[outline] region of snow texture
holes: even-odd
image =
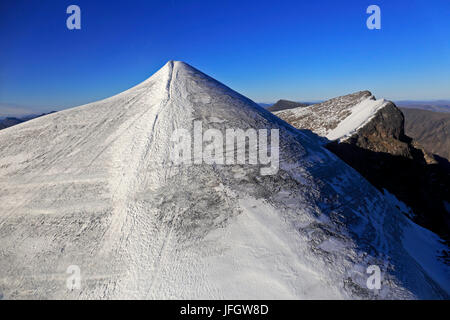
[[[356,172],[321,146],[316,136],[306,131],[297,130],[254,103],[185,63],[170,61],[154,75],[139,85],[111,98],[46,116],[0,131],[0,295],[5,299],[182,299],[281,299],[404,299],[449,297],[449,270],[437,257],[443,249],[439,238],[409,221],[395,206]],[[171,136],[175,129],[185,128],[192,132],[193,120],[202,120],[204,128],[280,129],[280,171],[274,176],[261,176],[258,165],[174,165],[170,162]],[[368,265],[379,265],[383,275],[381,290],[373,291],[366,287]],[[72,265],[80,266],[82,288],[68,290],[66,269]]]

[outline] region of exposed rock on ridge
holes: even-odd
[[[404,132],[404,116],[401,111],[393,102],[385,101],[380,106],[363,124],[355,124],[354,128],[347,129],[353,134],[340,137],[333,141],[326,141],[326,147],[358,171],[375,186],[381,190],[385,189],[412,208],[416,215],[413,219],[420,224],[438,233],[448,240],[450,225],[449,214],[444,201],[450,202],[450,177],[448,166],[438,163],[432,155],[426,152]],[[330,133],[344,123],[356,110],[355,106],[360,105],[366,101],[375,101],[375,97],[368,91],[363,91],[332,99],[322,103],[304,108],[284,111],[275,114],[300,129],[309,129],[321,136],[330,137]]]

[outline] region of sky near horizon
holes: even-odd
[[[375,96],[396,100],[419,100],[450,99],[450,0],[425,1],[421,0],[273,1],[192,0],[138,1],[46,0],[1,0],[0,8],[0,104],[40,111],[56,110],[88,103],[117,94],[143,81],[164,65],[169,60],[183,60],[256,102],[273,102],[281,98],[298,101],[322,100],[360,90],[370,90]],[[74,4],[81,8],[81,30],[70,30],[66,27],[67,7]],[[369,30],[366,25],[368,5],[377,4],[381,10],[381,30]]]

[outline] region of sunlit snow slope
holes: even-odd
[[[449,271],[437,257],[443,249],[435,235],[414,225],[397,210],[394,202],[386,198],[354,171],[319,145],[317,136],[293,128],[242,96],[184,63],[170,61],[153,76],[136,87],[108,99],[35,119],[0,132],[0,295],[5,299],[30,298],[137,298],[141,299],[166,298],[218,299],[223,298],[338,298],[449,298]],[[176,128],[192,130],[193,120],[202,120],[204,128],[280,129],[280,169],[276,175],[261,176],[258,165],[175,165],[170,161],[171,135]],[[368,290],[366,268],[370,265],[379,265],[383,277],[380,291]],[[70,290],[66,287],[67,268],[72,265],[79,266],[81,273],[81,288]]]

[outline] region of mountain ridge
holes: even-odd
[[[441,161],[437,161],[433,155],[427,152],[418,144],[405,134],[403,114],[392,101],[378,100],[368,91],[362,91],[331,99],[319,104],[303,108],[292,109],[274,113],[300,129],[309,129],[326,138],[323,143],[329,149],[354,168],[381,190],[386,189],[411,207],[417,215],[413,219],[420,224],[438,233],[448,240],[450,227],[450,219],[445,203],[450,201],[449,193],[450,177],[449,166]]]

